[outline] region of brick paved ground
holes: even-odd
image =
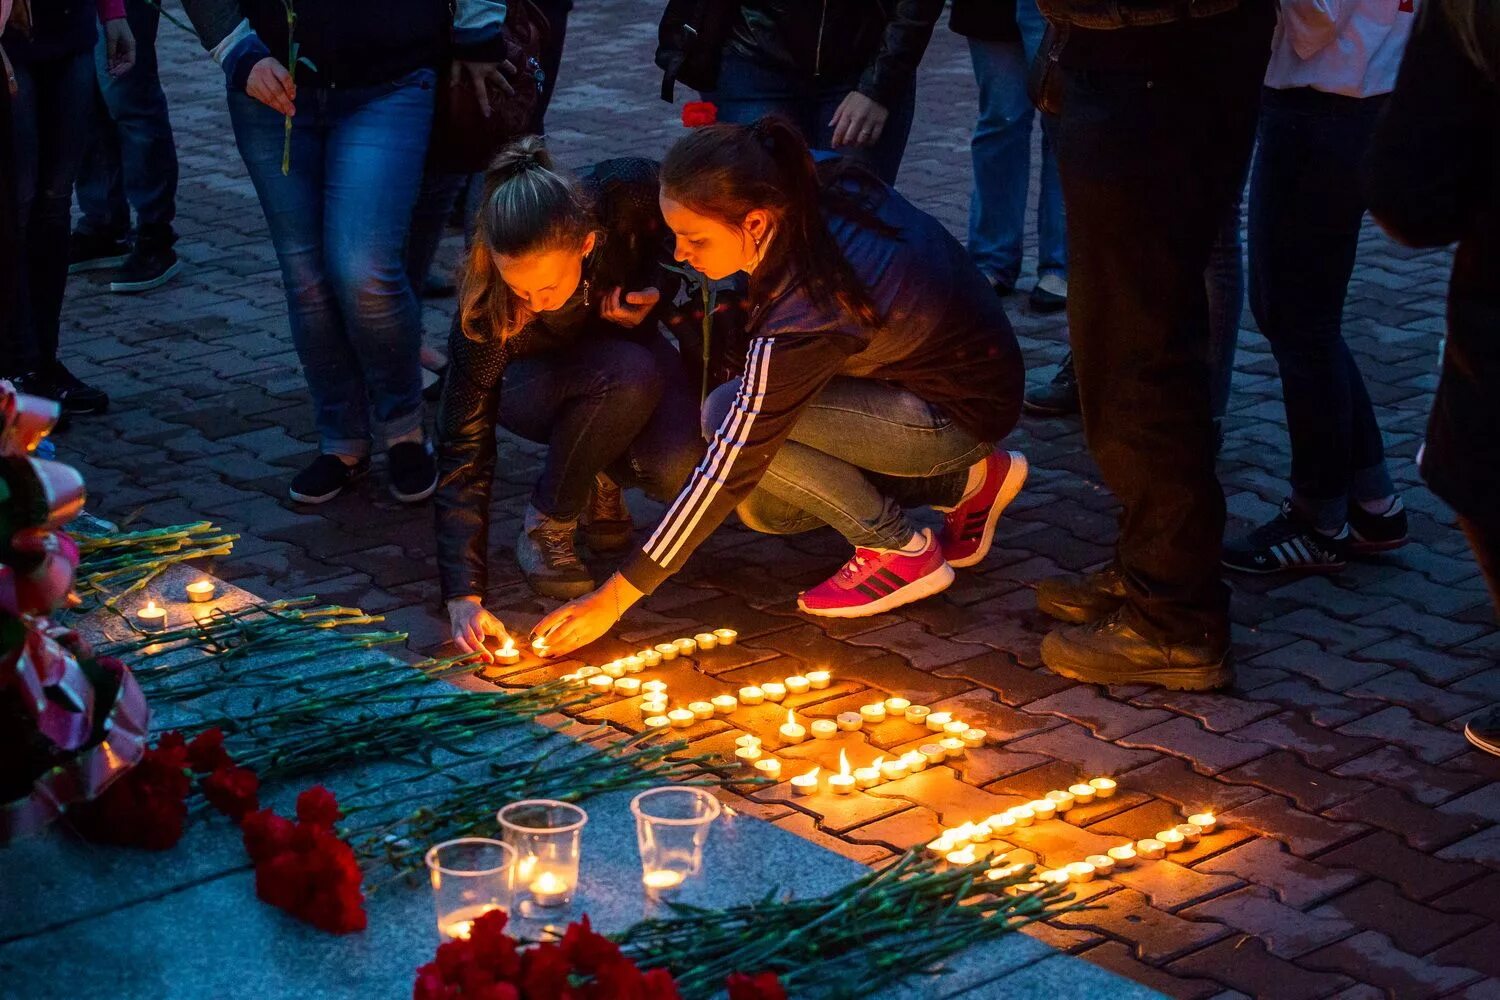
[[[957,822],[1097,773],[1115,774],[1123,791],[1113,800],[1019,832],[1013,842],[1053,865],[1162,829],[1187,809],[1217,808],[1226,828],[1184,854],[1084,888],[1098,908],[1035,930],[1045,940],[1177,996],[1500,996],[1500,767],[1462,740],[1465,717],[1500,697],[1499,640],[1474,566],[1446,510],[1418,484],[1413,462],[1432,392],[1448,255],[1396,249],[1372,228],[1366,232],[1347,310],[1347,335],[1370,382],[1412,520],[1414,546],[1331,579],[1235,581],[1239,686],[1219,696],[1077,686],[1039,670],[1035,581],[1107,558],[1114,511],[1072,421],[1025,421],[1012,441],[1032,458],[1033,479],[1002,528],[997,552],[943,597],[881,618],[827,624],[800,618],[790,597],[843,558],[838,541],[820,535],[780,541],[725,528],[687,570],[627,619],[612,647],[622,652],[711,623],[737,626],[745,641],[669,674],[678,695],[711,693],[828,664],[838,683],[793,701],[826,716],[893,692],[964,713],[997,739],[954,770],[940,769],[847,798],[788,799],[783,786],[733,802],[863,861],[876,862]],[[283,501],[287,477],[312,455],[309,409],[289,339],[274,256],[227,127],[220,75],[181,34],[164,26],[162,54],[182,158],[179,249],[189,266],[173,285],[141,298],[112,297],[97,280],[74,280],[65,316],[64,354],[77,372],[111,391],[116,409],[106,418],[80,422],[59,444],[87,474],[97,511],[148,525],[209,518],[244,535],[217,573],[263,595],[313,594],[385,614],[425,652],[446,638],[436,604],[429,511],[398,508],[378,485],[309,513]],[[648,4],[585,1],[575,18],[551,122],[564,161],[660,152],[679,131],[674,112],[657,100]],[[920,107],[900,186],[961,233],[969,183],[967,137],[975,102],[966,51],[941,28],[922,69]],[[1262,338],[1244,333],[1221,471],[1233,515],[1260,520],[1282,496],[1288,457],[1274,365]],[[494,608],[523,629],[545,611],[511,569],[509,553],[536,450],[509,449],[497,492]],[[793,774],[804,757],[829,765],[842,745],[864,764],[879,748],[909,745],[917,733],[893,724],[784,755]],[[1028,316],[1018,302],[1012,311],[1036,380],[1049,377],[1064,350],[1062,320]],[[778,711],[737,712],[734,725],[773,734]],[[705,723],[703,746],[729,747],[731,726]],[[446,328],[446,305],[426,312],[433,333]],[[634,723],[620,706],[599,713]]]

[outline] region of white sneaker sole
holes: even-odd
[[[874,616],[940,593],[949,588],[955,580],[955,574],[951,566],[944,562],[935,570],[876,600],[856,606],[816,609],[807,607],[801,595],[798,599],[798,607],[804,613],[818,617],[835,618],[857,618]]]
[[[998,523],[1004,511],[1018,495],[1029,476],[1029,463],[1021,452],[1008,452],[1010,463],[1005,479],[989,511],[980,543],[974,553],[967,557],[950,561],[949,565],[955,568],[967,568],[978,564],[986,558],[991,548]]]
[[[421,492],[413,494],[404,494],[400,492],[391,484],[390,488],[391,495],[400,502],[409,504],[423,501],[432,496],[437,488],[438,480],[435,475],[432,483]]]
[[[159,275],[146,281],[130,282],[113,281],[110,285],[110,292],[120,294],[133,294],[151,290],[163,285],[182,270],[182,260],[177,260]]]

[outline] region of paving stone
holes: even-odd
[[[1277,707],[1261,701],[1259,691],[1255,700],[1223,694],[1169,691],[1165,689],[1149,689],[1131,699],[1134,704],[1159,706],[1193,718],[1209,730],[1216,733],[1228,733],[1259,719],[1277,712]]]
[[[1500,827],[1493,826],[1444,848],[1436,853],[1439,858],[1477,861],[1490,866],[1500,868]]]
[[[1121,869],[1110,874],[1113,881],[1146,895],[1152,906],[1168,912],[1184,911],[1182,916],[1194,916],[1183,909],[1242,887],[1244,882],[1235,877],[1210,874],[1191,868],[1177,862],[1175,853],[1160,861],[1145,861],[1127,869]],[[1239,926],[1226,921],[1218,921],[1233,926]]]
[[[1340,691],[1388,671],[1390,665],[1349,659],[1309,638],[1279,647],[1255,657],[1250,662],[1256,665],[1272,667],[1301,675],[1314,683],[1333,691]],[[1322,634],[1314,627],[1310,630],[1295,631],[1294,635],[1313,636]]]
[[[1312,766],[1318,768],[1330,768],[1351,758],[1374,750],[1381,744],[1379,740],[1327,730],[1315,725],[1305,717],[1295,712],[1287,712],[1254,722],[1233,734],[1240,740],[1258,742],[1268,746],[1291,750]]]
[[[1323,811],[1328,818],[1351,820],[1387,829],[1402,836],[1417,850],[1431,851],[1459,840],[1483,826],[1485,821],[1469,816],[1446,814],[1415,803],[1393,788],[1380,788],[1345,801]]]
[[[1257,938],[1238,936],[1217,943],[1171,964],[1168,968],[1176,974],[1197,977],[1212,975],[1219,981],[1244,990],[1255,996],[1273,996],[1280,1000],[1321,997],[1348,984],[1351,979],[1336,974],[1316,973],[1270,954]]]
[[[1457,690],[1440,688],[1428,683],[1411,671],[1395,670],[1362,683],[1349,690],[1350,695],[1375,698],[1403,707],[1427,723],[1438,724],[1468,712],[1487,707],[1489,699]]]
[[[1434,766],[1418,760],[1403,748],[1387,746],[1339,765],[1329,773],[1343,776],[1365,778],[1395,787],[1416,801],[1429,805],[1436,805],[1486,782],[1486,778],[1480,775],[1455,771],[1447,767]]]
[[[908,804],[917,804],[933,810],[945,826],[955,826],[968,821],[976,822],[1027,800],[1018,796],[998,795],[962,782],[949,767],[931,767],[902,779],[877,785],[866,793],[868,797],[892,800],[901,808]]]
[[[1116,741],[1125,745],[1156,749],[1189,760],[1195,768],[1207,774],[1214,774],[1266,754],[1264,746],[1217,735],[1207,730],[1193,719],[1175,718],[1122,738]]]
[[[1435,997],[1481,978],[1480,973],[1467,968],[1442,966],[1401,951],[1386,936],[1374,931],[1365,931],[1302,957],[1299,964],[1354,976],[1381,989],[1385,995],[1400,1000]]]
[[[1445,860],[1409,847],[1402,838],[1383,830],[1374,832],[1319,856],[1318,861],[1323,864],[1355,868],[1395,884],[1411,899],[1424,900],[1437,896],[1486,874],[1483,867],[1461,860]]]
[[[1336,823],[1297,809],[1285,798],[1278,795],[1264,795],[1248,803],[1220,813],[1220,820],[1282,841],[1295,853],[1307,857],[1352,839],[1368,828],[1355,823]]]
[[[1225,893],[1182,910],[1181,916],[1214,921],[1256,937],[1271,955],[1289,960],[1357,932],[1359,926],[1343,917],[1305,913],[1278,900],[1270,890],[1256,886]]]
[[[1461,735],[1423,722],[1405,708],[1394,707],[1346,724],[1338,729],[1340,733],[1381,739],[1403,746],[1420,759],[1432,763],[1438,763],[1469,749],[1469,744]]]
[[[1444,946],[1426,957],[1431,961],[1442,965],[1457,966],[1474,969],[1491,977],[1500,977],[1500,926],[1491,923]]]
[[[1224,779],[1207,777],[1194,770],[1188,762],[1175,758],[1163,758],[1118,776],[1121,783],[1131,789],[1170,800],[1188,814],[1209,810],[1221,812],[1259,797],[1262,793],[1256,788],[1227,783]]]
[[[950,712],[955,718],[968,722],[972,727],[986,731],[990,743],[1008,743],[1026,735],[1054,727],[1060,723],[1056,720],[1027,711],[1018,711],[1001,702],[993,691],[986,690],[973,690],[939,700],[930,706],[936,711]]]
[[[1277,751],[1225,772],[1221,776],[1224,781],[1254,785],[1290,798],[1301,808],[1313,812],[1323,812],[1333,805],[1368,791],[1374,787],[1369,782],[1332,777],[1324,771],[1307,767],[1296,755],[1285,751]]]
[[[1136,732],[1172,718],[1171,712],[1138,708],[1111,698],[1101,692],[1097,686],[1079,684],[1025,705],[1025,710],[1030,713],[1047,713],[1085,726],[1100,738],[1111,740]]]
[[[1074,686],[1074,682],[1067,680],[1038,667],[1023,665],[1011,652],[998,651],[971,658],[950,666],[937,669],[934,673],[940,677],[960,678],[978,684],[996,692],[1002,701],[1013,706],[1019,706],[1068,687]]]
[[[1080,956],[1096,965],[1182,1000],[1207,1000],[1220,994],[1220,984],[1214,980],[1170,973],[1139,961],[1128,947],[1116,941],[1108,941],[1082,952]]]
[[[1160,964],[1203,948],[1211,943],[1232,933],[1222,925],[1207,922],[1186,920],[1150,906],[1144,894],[1127,888],[1094,898],[1095,909],[1067,913],[1054,918],[1053,922],[1065,926],[1091,929],[1124,940],[1134,951],[1133,957],[1151,964]],[[1209,970],[1188,973],[1195,978],[1206,976]]]
[[[1061,726],[1008,744],[1008,749],[1018,752],[1044,754],[1074,765],[1083,775],[1102,776],[1117,774],[1157,759],[1157,755],[1149,751],[1123,748],[1112,742],[1096,738],[1085,728],[1072,723],[1066,723]]]
[[[1336,916],[1352,921],[1362,928],[1376,930],[1388,937],[1397,947],[1411,954],[1424,955],[1482,926],[1484,922],[1480,917],[1446,913],[1407,898],[1392,883],[1372,878],[1308,912],[1315,916]]]

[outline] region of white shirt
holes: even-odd
[[[1414,20],[1419,0],[1282,0],[1265,85],[1275,89],[1306,87],[1329,93],[1359,98],[1387,94],[1394,88],[1397,73]]]

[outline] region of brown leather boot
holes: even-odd
[[[621,488],[606,475],[600,472],[596,477],[587,505],[579,520],[579,529],[583,540],[595,554],[608,554],[623,551],[632,541],[633,521],[625,505]]]

